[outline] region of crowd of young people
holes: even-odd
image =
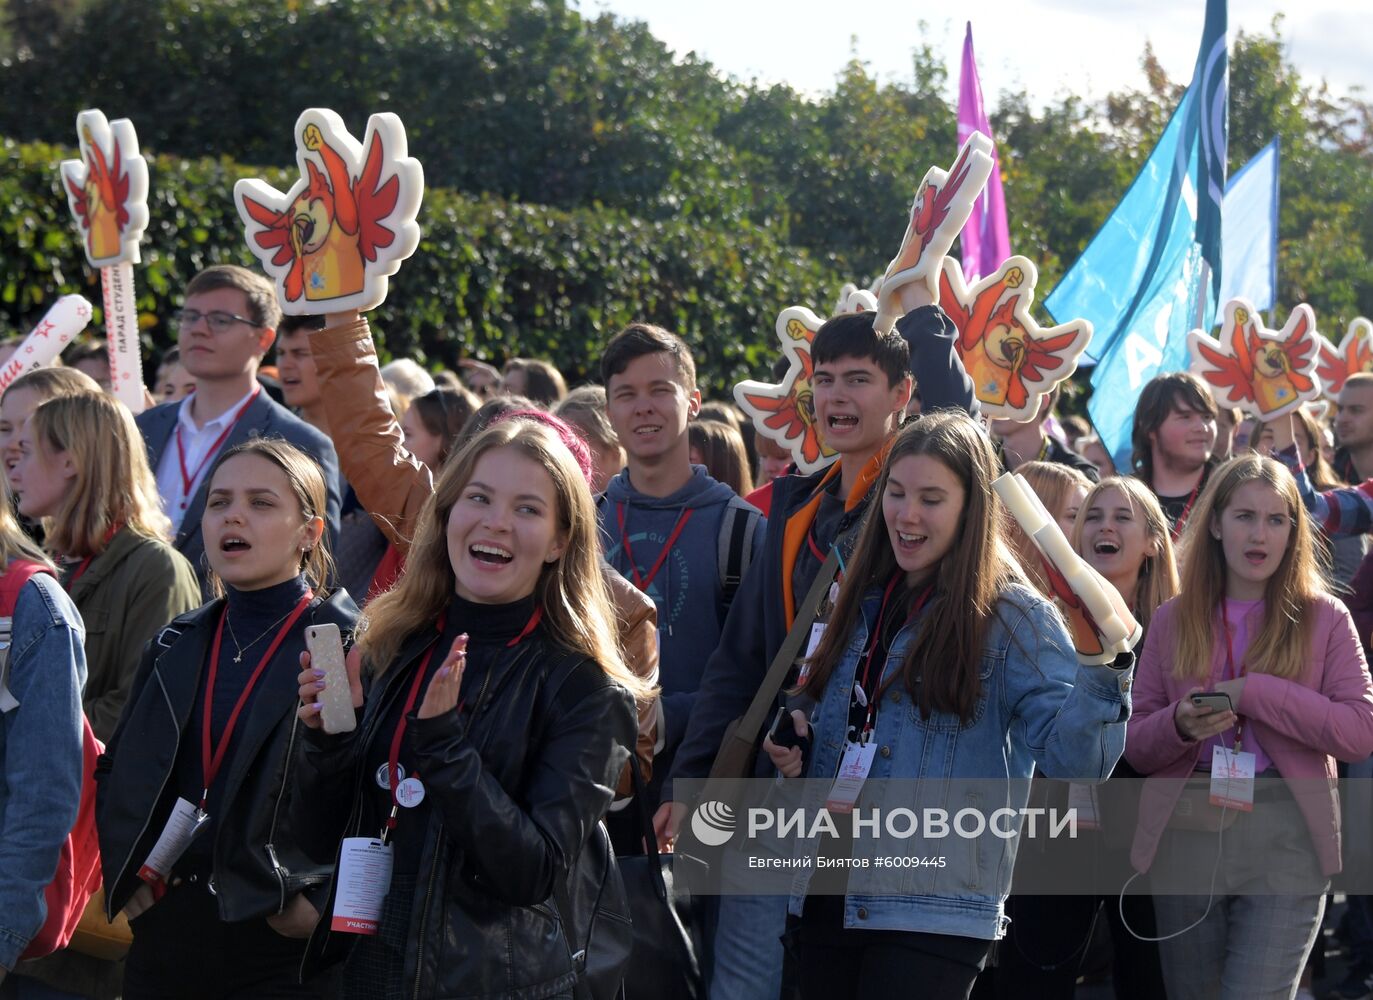
[[[700,914],[701,987],[711,998],[1073,996],[1096,928],[1109,925],[1118,997],[1296,997],[1344,852],[1336,762],[1362,766],[1373,756],[1373,687],[1366,664],[1373,580],[1362,546],[1373,512],[1373,375],[1350,378],[1337,407],[1338,453],[1314,413],[1217,435],[1219,411],[1202,384],[1184,373],[1157,377],[1140,396],[1130,466],[1117,472],[1088,428],[1054,416],[1051,396],[1029,422],[983,421],[947,315],[908,285],[894,332],[877,333],[872,312],[833,317],[812,341],[813,419],[838,461],[802,476],[727,403],[703,403],[690,348],[669,330],[636,322],[606,342],[598,385],[573,388],[545,361],[463,365],[459,378],[381,364],[366,319],[354,314],[284,320],[265,277],[217,265],[187,284],[175,350],[157,370],[154,405],[136,419],[76,366],[33,371],[0,395],[0,447],[8,502],[0,506],[0,623],[11,613],[0,686],[0,997],[610,997],[623,962],[602,961],[604,929],[629,913],[614,858],[677,845],[690,805],[679,789],[706,778],[729,725],[750,707],[789,637],[810,636],[773,698],[783,728],[759,735],[753,773],[844,815],[908,805],[910,783],[1002,782],[1015,809],[1037,796],[1090,804],[1096,835],[1070,847],[1111,873],[1111,890],[1060,897],[1013,890],[1020,822],[943,873],[805,869],[787,893],[725,893]],[[20,960],[44,921],[44,894],[86,783],[94,786],[106,918],[127,917],[132,941],[123,960],[67,949]],[[1006,469],[1022,474],[1140,642],[1112,660],[1091,655],[1098,629],[997,500],[991,483]],[[1257,778],[1249,802],[1218,809],[1204,792],[1216,769],[1238,764]],[[849,822],[798,849],[829,862],[858,856],[861,830]],[[1355,955],[1373,956],[1373,906],[1350,898]],[[337,629],[347,653],[340,669],[312,659],[306,637]],[[105,747],[93,774],[82,774],[83,714]],[[1339,996],[1368,996],[1373,969],[1356,964]],[[326,703],[353,707],[356,728],[324,727]],[[1156,891],[1123,891],[1138,872],[1156,879]],[[745,854],[726,850],[718,864],[738,875]],[[1362,815],[1343,836],[1367,836]]]

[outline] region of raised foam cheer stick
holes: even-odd
[[[1305,402],[1318,399],[1322,389],[1316,371],[1319,361],[1319,345],[1323,339],[1317,331],[1314,312],[1308,304],[1296,305],[1281,331],[1271,331],[1265,326],[1258,311],[1245,299],[1231,299],[1224,307],[1219,342],[1198,329],[1188,334],[1192,371],[1202,378],[1221,406],[1238,407],[1265,422],[1292,412]]]
[[[910,221],[899,252],[889,265],[877,290],[878,312],[873,328],[880,334],[889,333],[905,310],[901,302],[901,288],[914,281],[924,282],[931,302],[939,302],[939,277],[942,261],[965,224],[992,171],[992,141],[983,133],[972,131],[949,171],[931,166],[921,182],[912,205]]]
[[[1373,322],[1364,317],[1356,317],[1351,321],[1346,334],[1337,347],[1323,337],[1318,340],[1319,361],[1317,371],[1324,395],[1331,400],[1336,399],[1349,376],[1358,373],[1373,372]]]
[[[409,157],[405,129],[399,117],[389,112],[371,115],[361,144],[348,131],[341,117],[330,109],[316,108],[303,111],[295,125],[300,179],[284,194],[260,180],[239,180],[235,186],[235,197],[250,249],[275,280],[283,312],[296,316],[371,309],[386,299],[388,279],[417,248],[420,233],[416,218],[424,192],[423,172],[419,161]]]
[[[127,118],[109,122],[98,108],[80,111],[76,119],[82,159],[63,161],[60,166],[70,208],[85,247],[88,262],[100,272],[113,392],[135,414],[144,408],[145,390],[142,373],[133,266],[140,261],[139,242],[148,222],[148,171],[145,159],[141,157],[134,127]]]
[[[92,316],[91,303],[81,295],[69,295],[61,298],[50,308],[41,321],[19,345],[6,363],[0,369],[0,392],[6,389],[19,377],[27,372],[50,364],[74,337],[84,329]]]
[[[1120,653],[1130,651],[1141,637],[1143,631],[1113,586],[1106,581],[1074,551],[1058,525],[1022,476],[1006,472],[993,482],[993,488],[1042,555],[1050,587],[1063,606],[1079,660],[1093,664],[1111,663]]]

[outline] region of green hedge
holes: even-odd
[[[632,319],[659,323],[682,335],[693,346],[704,389],[719,395],[741,377],[765,374],[777,350],[772,327],[780,309],[802,303],[822,312],[831,305],[841,279],[806,254],[779,245],[767,231],[743,223],[715,229],[674,219],[647,221],[613,209],[560,210],[538,205],[474,198],[431,188],[421,211],[422,239],[418,250],[392,280],[388,299],[374,317],[383,351],[450,368],[464,355],[498,363],[514,355],[548,358],[574,382],[595,377],[601,345]],[[180,307],[182,286],[200,269],[216,262],[252,265],[231,193],[238,177],[260,176],[284,190],[293,180],[286,172],[246,167],[225,159],[189,160],[150,154],[150,220],[136,277],[145,352],[157,353],[175,341],[169,317]],[[0,314],[14,331],[25,332],[57,295],[79,291],[99,306],[98,275],[87,266],[59,185],[57,162],[78,155],[72,148],[5,140],[0,175]]]

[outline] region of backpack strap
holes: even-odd
[[[0,576],[0,713],[7,713],[20,705],[8,688],[9,658],[13,627],[13,617],[20,593],[25,585],[38,573],[51,573],[50,569],[42,563],[30,560],[16,559],[10,563],[4,574]]]
[[[722,517],[717,542],[717,562],[722,593],[722,608],[726,614],[750,565],[753,552],[754,535],[762,518],[759,512],[737,496],[730,500]]]

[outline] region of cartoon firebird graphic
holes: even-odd
[[[837,453],[824,445],[814,410],[812,381],[814,367],[810,354],[810,344],[823,321],[812,310],[802,307],[792,307],[781,311],[776,324],[776,332],[791,366],[779,385],[743,380],[734,387],[735,400],[752,418],[757,431],[790,451],[800,471],[807,474],[823,469],[831,463]]]
[[[386,298],[387,279],[417,247],[420,232],[415,220],[423,192],[423,172],[418,161],[408,157],[404,127],[396,114],[384,113],[371,116],[363,145],[353,138],[338,115],[328,109],[308,109],[295,123],[300,179],[285,196],[260,180],[239,180],[234,191],[250,249],[276,281],[284,312],[297,314],[372,308]]]
[[[901,288],[913,281],[923,281],[931,297],[937,299],[941,263],[967,220],[990,175],[993,165],[991,139],[974,130],[963,145],[950,171],[931,166],[920,184],[912,206],[910,220],[899,251],[889,264],[877,289],[878,313],[874,326],[878,333],[888,333],[904,310],[898,301]]]
[[[110,123],[99,109],[87,109],[76,117],[82,159],[63,161],[60,166],[70,209],[83,236],[87,258],[94,268],[110,267],[123,262],[139,263],[139,242],[148,222],[148,173],[146,160],[141,156],[133,124],[126,118]]]
[[[1319,359],[1317,373],[1325,396],[1332,400],[1336,399],[1348,377],[1353,374],[1373,372],[1373,322],[1363,317],[1356,317],[1351,323],[1345,336],[1337,347],[1323,337],[1318,341]]]
[[[1075,371],[1077,360],[1091,340],[1093,325],[1081,319],[1043,330],[1030,314],[1038,270],[1029,259],[1017,256],[1007,259],[995,273],[979,280],[970,289],[965,283],[959,261],[945,257],[940,278],[940,304],[960,332],[957,348],[984,411],[990,416],[1025,421],[1036,416],[1042,396]]]
[[[1238,407],[1265,421],[1292,412],[1304,402],[1318,398],[1321,390],[1316,370],[1320,338],[1313,310],[1304,303],[1294,308],[1281,332],[1268,331],[1250,301],[1234,298],[1224,308],[1219,343],[1200,330],[1192,330],[1188,338],[1192,371],[1204,379],[1221,406]]]

